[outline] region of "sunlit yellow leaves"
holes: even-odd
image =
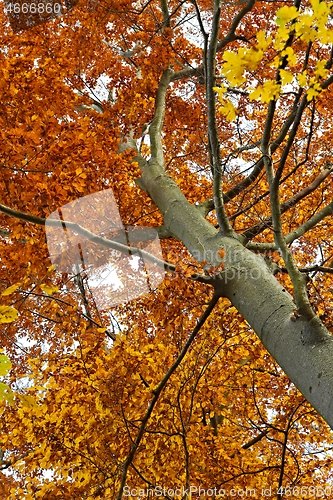
[[[318,0],[311,1],[312,11],[308,9],[302,12],[298,11],[294,6],[290,7],[286,6],[282,7],[277,13],[276,23],[279,25],[279,29],[276,41],[276,48],[282,48],[281,44],[288,39],[288,29],[290,34],[293,30],[297,37],[301,39],[305,42],[312,42],[317,39],[324,44],[332,43],[333,34],[331,28],[327,26],[329,19],[332,3]],[[289,22],[290,24],[289,28],[285,27]]]
[[[281,57],[287,59],[287,62],[289,67],[293,67],[297,62],[297,57],[292,47],[288,46],[281,52]]]
[[[277,52],[269,64],[278,70],[276,80],[268,79],[250,90],[249,100],[259,100],[263,103],[268,103],[272,100],[277,100],[283,91],[286,85],[291,85],[297,81],[302,88],[307,88],[307,100],[310,101],[318,96],[322,90],[320,84],[322,80],[328,77],[329,73],[327,60],[317,60],[314,72],[309,75],[306,69],[300,74],[291,70],[298,64],[298,57],[290,43],[295,35],[306,42],[313,42],[318,39],[322,43],[331,43],[333,39],[333,32],[332,27],[328,25],[332,4],[316,0],[311,1],[312,10],[299,10],[294,6],[284,6],[276,12],[276,22],[279,27],[274,37],[267,36],[262,29],[256,34],[257,42],[256,46],[249,48],[240,47],[237,52],[225,51],[224,56],[224,62],[222,70],[222,74],[232,86],[244,87],[247,80],[246,73],[255,71],[264,58],[264,54],[273,46]],[[222,105],[218,110],[230,121],[235,120],[236,112],[231,102],[225,100],[224,95],[225,89],[222,85],[221,90],[217,89],[219,100]]]
[[[280,26],[282,27],[289,22],[295,19],[299,14],[298,9],[294,6],[284,6],[277,11],[276,18],[276,23]]]
[[[222,73],[228,80],[231,86],[235,86],[240,85],[246,81],[244,74],[245,71],[253,71],[257,68],[263,57],[266,49],[271,43],[271,37],[266,37],[264,32],[260,31],[257,36],[257,45],[248,49],[241,47],[236,54],[236,52],[226,51],[224,54],[224,61]]]
[[[267,50],[270,46],[272,42],[272,37],[267,35],[264,30],[260,30],[256,35],[257,41],[256,49],[263,52]]]
[[[315,98],[320,94],[322,90],[321,85],[312,79],[310,79],[310,85],[311,85],[307,92],[307,100],[310,101]]]
[[[240,85],[246,81],[243,75],[245,69],[245,65],[240,52],[242,51],[244,54],[245,50],[241,48],[239,53],[229,51],[225,52],[224,56],[223,75],[227,78],[230,83],[230,85],[235,86]]]
[[[281,87],[279,84],[272,80],[268,80],[262,85],[258,85],[258,87],[251,92],[249,96],[250,100],[258,99],[263,103],[268,103],[269,101],[277,99],[280,95]]]
[[[275,37],[273,47],[277,50],[282,50],[285,48],[286,42],[289,38],[290,32],[289,28],[284,26],[281,26],[278,30]]]
[[[53,286],[42,284],[41,283],[40,287],[47,295],[51,296],[56,292],[58,292],[59,288],[57,286]]]
[[[223,85],[217,87],[213,87],[213,90],[217,93],[219,101],[222,102],[223,98],[224,100],[224,95],[227,91],[227,87]]]
[[[279,9],[277,13],[276,23],[280,26],[280,29],[284,29],[287,23],[294,21],[290,26],[301,39],[306,42],[309,42],[319,38],[322,43],[328,43],[332,39],[326,27],[329,17],[332,3],[326,3],[325,1],[311,0],[312,11],[299,12],[295,6],[285,6]]]
[[[10,323],[14,321],[18,316],[18,312],[14,307],[10,306],[0,306],[0,323]]]
[[[248,71],[252,72],[256,70],[259,64],[262,60],[265,52],[272,42],[271,36],[267,36],[263,30],[261,30],[256,35],[257,41],[256,46],[249,48],[245,48],[241,47],[237,52],[226,51],[224,54],[224,61],[222,73],[229,82],[231,86],[239,86],[246,82],[247,80],[244,73]],[[233,121],[237,115],[237,111],[233,104],[230,100],[226,100],[223,96],[226,90],[225,86],[214,88],[218,94],[218,97],[221,105],[218,110],[221,114],[225,116],[228,121]],[[268,100],[268,93],[271,92],[271,95],[276,95],[276,91],[272,92],[272,88],[266,85],[260,94],[262,102],[268,102],[274,97],[270,96]]]
[[[292,73],[289,71],[281,69],[280,72],[279,70],[282,85],[284,85],[288,84],[292,82],[294,77],[293,73]]]
[[[306,87],[307,83],[307,72],[305,71],[301,72],[303,73],[298,74],[296,78],[297,78],[299,84],[302,88]]]
[[[317,80],[323,79],[327,77],[329,70],[327,69],[328,61],[322,60],[324,61],[320,61],[320,60],[316,62],[316,66],[315,69],[314,74]]]
[[[312,15],[306,13],[299,17],[297,24],[296,22],[296,24],[295,28],[296,32],[301,38],[304,42],[310,42],[314,41],[317,35],[316,31],[313,28],[313,22],[314,20]]]

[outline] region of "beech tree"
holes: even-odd
[[[88,2],[4,4],[1,16],[1,107],[0,304],[1,341],[0,372],[1,416],[0,451],[2,499],[101,499],[142,498],[230,498],[236,496],[291,498],[332,498],[331,449],[333,410],[332,274],[333,270],[332,204],[332,71],[333,55],[332,2],[316,0],[274,1],[166,0]],[[103,274],[109,264],[117,276],[117,284]]]

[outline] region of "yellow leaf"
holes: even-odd
[[[41,284],[40,287],[46,294],[50,296],[54,294],[53,293],[57,292],[60,289],[56,286],[52,286],[46,285]]]
[[[35,408],[37,405],[34,398],[32,396],[20,394],[17,393],[16,395],[17,395],[21,402],[23,407],[28,408]]]
[[[323,61],[318,61],[316,62],[315,77],[316,75],[317,79],[326,78],[326,77],[328,73],[328,69],[326,67],[327,61],[325,60],[321,60]]]
[[[1,353],[0,354],[0,376],[5,376],[10,370],[12,366],[12,364],[9,359],[5,354]]]
[[[49,273],[53,272],[56,268],[56,266],[57,265],[53,264],[50,266],[49,267],[47,271]]]
[[[218,111],[225,116],[228,121],[232,121],[235,119],[237,115],[237,111],[233,105],[232,102],[224,100],[223,105],[220,107],[219,107]]]
[[[282,51],[281,56],[283,57],[287,57],[288,63],[289,66],[291,67],[297,64],[297,58],[292,47],[287,47],[286,49]]]
[[[223,100],[223,96],[226,91],[227,91],[227,87],[226,87],[223,85],[219,87],[213,87],[213,90],[217,93],[219,101],[222,102]]]
[[[300,86],[303,88],[306,86],[307,82],[307,76],[306,71],[302,71],[304,72],[298,75],[297,74],[297,79]]]
[[[313,26],[314,22],[314,18],[311,14],[305,13],[303,13],[298,19],[295,28],[297,36],[298,36],[305,42],[307,42],[314,41],[317,36],[317,31]]]
[[[320,93],[313,87],[311,87],[307,92],[307,101],[310,101],[316,97]]]
[[[281,69],[280,70],[280,75],[282,83],[282,85],[285,85],[292,82],[293,80],[293,75],[291,72]]]
[[[257,42],[256,48],[259,50],[266,51],[271,43],[272,43],[272,39],[270,36],[266,37],[265,31],[261,30],[256,34]]]
[[[12,406],[13,402],[13,396],[14,396],[13,392],[7,384],[0,382],[0,401],[8,401]]]
[[[17,283],[7,288],[1,295],[4,296],[8,296],[15,292],[17,288],[19,288],[21,285],[21,283]]]
[[[259,85],[255,90],[254,88],[249,96],[251,101],[257,99],[261,100],[262,103],[268,103],[270,100],[277,99],[280,93],[280,85],[275,82],[276,81],[271,80],[267,80],[263,85]]]
[[[282,26],[296,18],[299,14],[299,13],[296,7],[294,6],[288,7],[290,6],[285,6],[281,8],[277,11],[276,25]]]
[[[229,81],[232,86],[242,85],[241,84],[247,80],[243,76],[245,65],[240,53],[230,52],[232,51],[226,51],[224,54],[224,58],[225,64],[224,62],[222,73]]]
[[[14,321],[18,316],[18,312],[14,307],[10,306],[0,306],[0,323],[10,323]]]
[[[289,29],[285,27],[281,27],[279,28],[274,41],[274,48],[277,50],[283,50],[290,33]]]

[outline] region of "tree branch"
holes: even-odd
[[[304,234],[315,226],[325,218],[333,213],[333,202],[332,202],[324,208],[299,227],[294,231],[285,236],[286,241],[288,244],[292,242]]]
[[[236,40],[236,36],[235,32],[245,15],[252,10],[256,0],[249,0],[246,4],[234,18],[229,31],[223,39],[217,43],[216,49],[218,52],[222,50],[231,42]],[[204,66],[200,66],[196,68],[187,68],[173,73],[171,77],[171,81],[179,80],[201,75],[204,73]]]
[[[213,186],[214,196],[214,205],[219,226],[223,233],[231,236],[234,232],[231,226],[225,211],[222,193],[222,173],[221,168],[220,145],[216,120],[216,106],[214,88],[216,84],[216,80],[215,76],[216,70],[216,53],[219,30],[221,9],[220,6],[220,0],[214,0],[214,13],[211,33],[211,37],[207,53],[205,68],[206,80],[206,93],[208,117],[208,133],[210,160],[211,168],[213,175],[214,182]]]
[[[258,177],[262,171],[264,167],[264,160],[262,156],[255,165],[250,175],[229,190],[223,197],[225,203],[230,201],[246,188],[250,186]],[[296,116],[298,103],[299,98],[296,98],[294,103],[293,108],[289,115],[285,121],[277,137],[272,141],[271,146],[271,153],[273,154],[278,148],[281,144],[285,138]]]
[[[165,262],[161,260],[149,253],[136,247],[130,247],[117,242],[95,234],[78,224],[73,222],[53,219],[47,219],[17,211],[0,204],[0,212],[15,218],[38,225],[44,226],[57,227],[64,229],[69,229],[95,243],[107,248],[111,248],[125,254],[132,255],[136,255],[149,261],[161,268],[170,271],[175,271],[176,267],[175,265]]]
[[[280,205],[280,213],[283,214],[284,213],[318,188],[318,187],[328,176],[332,172],[333,168],[333,164],[329,162],[327,167],[317,176],[311,184],[297,193],[291,198],[285,202]],[[261,222],[253,226],[242,233],[242,236],[249,240],[256,236],[272,224],[272,217],[268,217],[268,218]],[[284,237],[288,238],[288,234]],[[305,225],[303,223],[302,227]],[[290,240],[289,242],[294,240]]]
[[[161,2],[160,3],[163,16],[163,25],[166,27],[170,27],[170,17],[167,0],[161,0]]]
[[[151,150],[151,159],[157,162],[160,166],[164,165],[164,158],[162,141],[161,134],[164,119],[165,111],[165,102],[167,89],[170,82],[170,78],[172,73],[168,68],[163,73],[162,77],[159,83],[156,98],[156,104],[154,117],[149,130]]]

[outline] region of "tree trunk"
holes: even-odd
[[[333,338],[317,317],[310,321],[294,314],[296,307],[292,298],[272,274],[262,257],[253,253],[246,248],[235,238],[223,236],[205,219],[197,207],[190,204],[176,184],[155,161],[147,162],[137,158],[142,172],[141,183],[159,208],[164,218],[164,223],[169,232],[184,243],[187,248],[198,262],[206,261],[209,265],[216,266],[224,262],[224,271],[215,277],[208,278],[207,282],[212,285],[219,296],[227,297],[253,329],[267,349],[295,385],[333,429]],[[225,252],[223,259],[219,254],[222,248]]]

